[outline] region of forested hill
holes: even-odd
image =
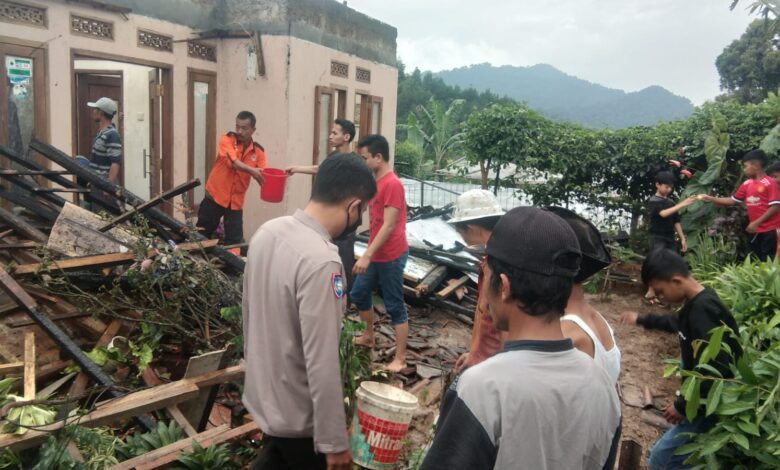
[[[489,64],[479,64],[436,73],[447,84],[465,89],[473,88],[479,91],[487,91],[527,103],[530,107],[555,120],[571,122],[594,128],[622,128],[640,125],[651,125],[661,121],[673,120],[690,116],[694,110],[692,103],[686,98],[678,96],[659,86],[651,86],[640,91],[628,93],[589,82],[566,74],[550,65],[542,64],[526,67],[504,66],[497,67]]]

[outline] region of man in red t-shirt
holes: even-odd
[[[777,247],[777,230],[780,226],[780,190],[776,182],[767,175],[764,170],[768,159],[762,149],[749,151],[743,158],[743,171],[747,179],[738,189],[731,198],[720,198],[707,195],[702,196],[702,200],[722,205],[733,205],[742,203],[746,205],[749,223],[746,229],[749,235],[749,245],[752,252],[758,259],[765,260],[775,257]]]
[[[367,327],[364,333],[355,340],[357,344],[373,347],[374,343],[372,295],[377,286],[381,286],[381,293],[387,312],[390,316],[396,333],[396,348],[394,360],[386,367],[390,372],[398,372],[406,367],[406,350],[408,331],[408,318],[403,295],[403,274],[408,256],[408,247],[405,228],[406,224],[406,207],[403,184],[392,170],[389,161],[389,146],[386,138],[380,135],[367,135],[359,141],[357,148],[359,154],[374,173],[377,183],[377,194],[369,203],[370,233],[368,248],[354,266],[353,273],[357,276],[351,290],[351,299],[360,312],[360,317]]]

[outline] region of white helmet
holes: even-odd
[[[495,216],[501,216],[505,213],[501,208],[494,194],[487,190],[479,189],[474,189],[461,194],[456,200],[451,219],[447,222],[452,224]]]

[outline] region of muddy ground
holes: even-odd
[[[621,373],[619,384],[622,399],[623,423],[622,440],[632,439],[642,446],[645,461],[648,450],[664,430],[646,422],[643,418],[653,418],[654,411],[643,411],[640,407],[628,406],[626,401],[640,406],[644,388],[648,385],[657,405],[672,399],[679,384],[679,378],[663,379],[663,359],[679,357],[679,350],[676,337],[669,333],[645,330],[641,327],[618,325],[617,318],[622,311],[629,310],[658,313],[669,311],[661,307],[651,307],[644,303],[642,295],[637,292],[625,292],[606,295],[588,295],[590,303],[602,313],[615,330],[616,340],[622,352]],[[402,457],[402,468],[415,468],[415,460],[419,457],[420,451],[432,438],[432,429],[438,414],[440,391],[448,385],[449,377],[433,378],[430,384],[418,390],[412,385],[406,389],[413,389],[422,403],[427,401],[428,405],[423,405],[413,421]],[[410,327],[415,328],[415,320],[442,325],[437,337],[429,338],[432,344],[445,345],[455,348],[468,348],[471,327],[457,320],[448,312],[434,311],[412,311]],[[453,364],[444,364],[449,370]]]

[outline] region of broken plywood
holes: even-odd
[[[104,234],[99,233],[99,228],[105,225],[106,221],[97,214],[73,204],[66,202],[52,228],[46,247],[52,250],[70,257],[75,257],[128,251],[128,246],[134,246],[138,239],[127,231],[119,227],[115,227]]]

